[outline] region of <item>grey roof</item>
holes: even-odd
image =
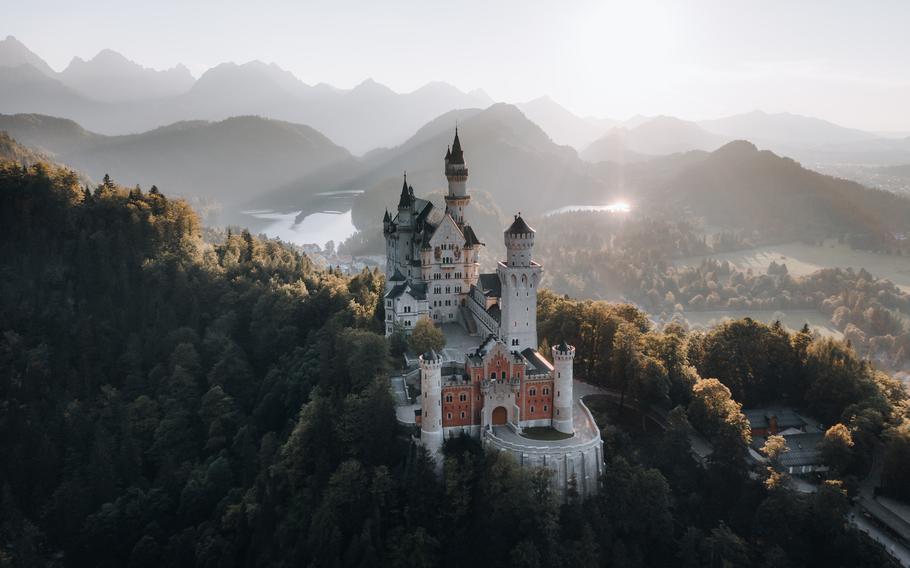
[[[465,247],[475,246],[484,244],[480,242],[475,233],[470,225],[464,224],[463,234],[465,239]]]
[[[455,135],[449,159],[450,163],[455,164],[465,164],[464,156],[458,134],[457,126],[455,130]]]
[[[398,205],[398,208],[401,209],[407,208],[411,206],[413,198],[413,190],[409,187],[407,182],[406,173],[404,175],[403,184]]]
[[[402,282],[406,280],[405,276],[402,274],[398,268],[396,268],[391,278],[390,277],[390,282]]]
[[[486,311],[497,323],[501,323],[501,310],[498,304],[494,304]]]
[[[781,455],[780,460],[781,465],[788,467],[793,467],[814,465],[818,465],[822,463],[821,452],[818,448],[819,443],[824,439],[824,433],[802,433],[790,435],[785,437],[789,450]]]
[[[434,361],[438,359],[438,356],[434,350],[432,350],[425,352],[422,356],[424,360],[429,361]]]
[[[528,363],[527,374],[537,375],[542,374],[547,374],[553,370],[552,364],[548,361],[535,349],[527,348],[521,352],[522,355]]]
[[[534,229],[531,228],[523,219],[519,213],[515,218],[513,222],[510,226],[505,232],[507,234],[522,234],[535,233]]]
[[[568,353],[569,351],[569,347],[566,343],[564,339],[557,347],[557,350],[563,353]]]
[[[498,298],[501,297],[501,282],[497,273],[481,273],[478,278],[478,283],[479,287],[485,296]]]
[[[394,286],[386,293],[385,298],[390,299],[398,298],[399,297],[406,293],[408,294],[417,300],[426,300],[426,285],[423,283],[413,283],[403,282]]]

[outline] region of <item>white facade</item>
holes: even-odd
[[[420,317],[428,317],[437,323],[462,323],[471,316],[467,306],[468,296],[479,275],[478,255],[481,244],[465,220],[465,209],[471,200],[466,189],[468,172],[456,130],[455,142],[445,156],[445,172],[448,182],[445,211],[437,210],[429,201],[417,198],[405,178],[400,195],[397,214],[393,218],[386,212],[383,222],[386,245],[386,334],[391,335],[397,326],[408,332]],[[405,282],[410,287],[414,302],[403,301],[400,310],[398,300],[405,292]],[[415,302],[417,312],[405,311],[409,304]]]

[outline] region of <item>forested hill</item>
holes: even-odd
[[[109,181],[89,191],[71,172],[41,163],[26,169],[8,162],[0,166],[0,456],[0,564],[29,566],[51,564],[110,566],[171,564],[229,566],[247,546],[233,541],[238,535],[267,549],[275,542],[275,554],[287,560],[301,531],[288,529],[280,537],[271,534],[285,506],[300,512],[300,523],[318,506],[332,471],[347,458],[358,459],[358,474],[377,478],[381,494],[385,469],[399,464],[402,453],[395,445],[395,422],[387,389],[374,379],[387,363],[384,338],[371,332],[381,280],[371,272],[353,279],[315,270],[308,259],[276,243],[237,233],[215,248],[201,242],[196,214],[182,201],[169,199],[157,191],[126,190]],[[347,420],[347,432],[324,422],[329,416]],[[260,518],[243,501],[253,508],[269,503]],[[309,504],[287,504],[294,494]],[[308,412],[298,417],[302,404],[309,401]],[[279,472],[270,482],[269,465]]]
[[[26,166],[42,161],[48,161],[46,157],[36,151],[27,148],[19,144],[4,131],[0,131],[0,161],[6,161],[15,163]]]
[[[706,218],[709,223],[720,226],[797,236],[801,238],[842,235],[863,235],[877,242],[889,238],[893,232],[910,231],[910,199],[890,192],[865,187],[857,183],[825,175],[806,169],[792,159],[778,156],[768,150],[760,151],[750,142],[734,141],[707,155],[705,159],[690,166],[674,178],[657,185],[644,193],[656,202],[681,207]]]
[[[844,522],[852,490],[884,431],[890,432],[884,462],[885,491],[907,497],[910,432],[905,422],[907,396],[897,383],[858,359],[848,345],[745,320],[702,334],[651,330],[646,315],[631,306],[575,301],[541,292],[539,316],[544,344],[566,339],[577,346],[577,370],[599,385],[628,390],[629,408],[650,406],[669,411],[667,432],[633,439],[624,429],[605,428],[605,473],[598,497],[558,506],[545,471],[522,470],[507,456],[485,453],[474,440],[447,442],[444,480],[397,423],[387,379],[390,343],[380,333],[382,276],[367,271],[351,278],[316,269],[305,256],[242,231],[213,246],[200,240],[197,215],[182,201],[168,198],[157,190],[123,189],[108,178],[94,189],[83,186],[73,172],[42,163],[26,167],[8,161],[0,168],[0,566],[288,566],[594,566],[892,566],[884,550]],[[785,474],[749,472],[746,459],[749,430],[738,400],[761,405],[778,396],[838,427],[840,444],[830,460],[837,475],[809,496],[787,490]],[[715,451],[703,467],[692,458],[688,440],[692,426],[712,441]]]

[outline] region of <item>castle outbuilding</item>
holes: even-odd
[[[430,352],[418,356],[421,388],[419,407],[420,442],[440,461],[444,439],[465,434],[481,439],[485,447],[511,453],[522,466],[552,469],[554,487],[564,499],[573,486],[582,497],[596,492],[603,466],[602,441],[593,417],[574,391],[574,347],[563,343],[551,348],[551,361],[538,351],[537,322],[537,293],[543,269],[533,258],[535,232],[518,213],[503,234],[507,258],[498,262],[494,273],[479,273],[479,250],[483,246],[466,219],[468,170],[457,128],[454,140],[444,157],[444,172],[448,182],[444,211],[416,196],[405,175],[395,217],[386,212],[383,221],[386,250],[385,329],[387,336],[399,330],[409,333],[422,317],[447,329],[478,338],[478,345],[453,356]]]

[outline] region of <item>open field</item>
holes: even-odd
[[[757,272],[764,273],[771,262],[785,263],[791,275],[805,275],[822,268],[849,267],[856,269],[864,268],[875,276],[889,279],[905,291],[910,292],[910,257],[891,256],[867,251],[853,250],[846,246],[831,241],[822,246],[799,243],[792,243],[762,247],[727,253],[681,258],[673,263],[678,266],[699,264],[706,258],[714,258],[720,260],[726,260],[736,267],[745,270],[749,268]]]

